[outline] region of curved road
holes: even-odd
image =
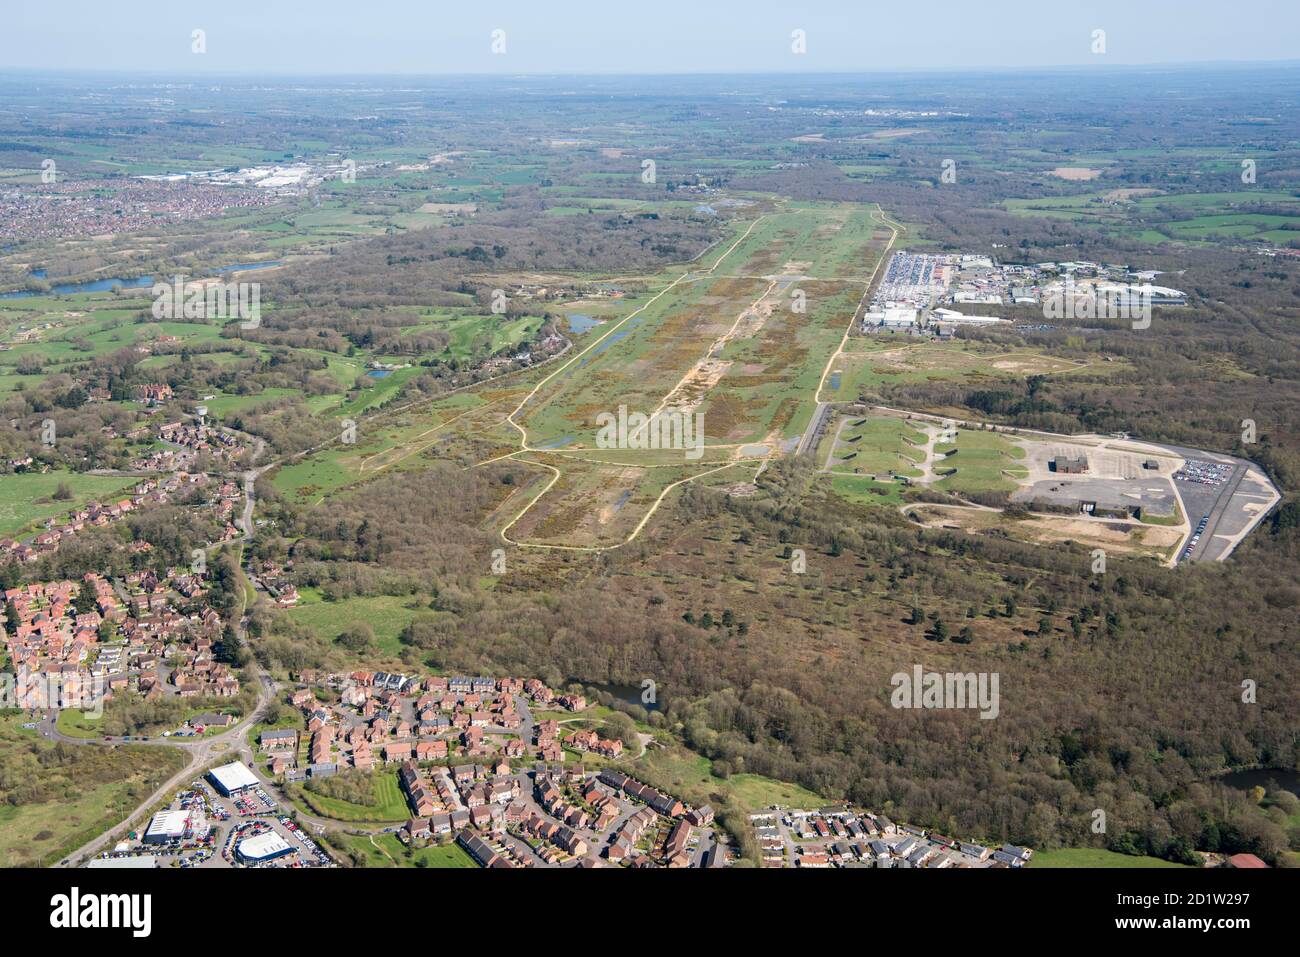
[[[152,739],[138,744],[171,747],[190,752],[191,757],[187,765],[162,784],[122,821],[70,854],[59,863],[60,867],[75,866],[79,862],[95,855],[129,829],[138,816],[187,783],[216,755],[233,742],[242,741],[243,737],[262,715],[277,687],[269,676],[258,669],[259,689],[257,704],[251,713],[227,731],[191,742],[180,743],[169,739]],[[111,747],[123,742],[119,739],[112,740],[73,738],[59,732],[55,724],[58,712],[49,712],[40,724],[40,733],[47,738],[73,744]]]

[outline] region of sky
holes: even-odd
[[[1300,60],[1300,3],[1295,0],[913,0],[825,0],[806,4],[768,0],[476,0],[254,0],[61,0],[57,4],[16,0],[0,13],[0,70],[105,70],[197,74],[464,74],[885,72],[903,70],[1018,69],[1214,62]]]

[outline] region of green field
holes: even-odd
[[[209,416],[214,419],[225,419],[235,413],[244,412],[257,406],[276,400],[301,394],[299,390],[287,388],[269,388],[259,392],[247,394],[221,393],[210,399],[204,400],[203,404],[207,407]]]
[[[59,710],[56,724],[57,730],[61,733],[70,737],[85,739],[93,739],[102,736],[102,718],[92,718],[87,716],[79,710],[72,708]]]
[[[734,774],[724,779],[714,775],[710,760],[677,744],[651,750],[631,766],[651,769],[655,782],[692,803],[720,802],[727,799],[736,800],[746,811],[763,809],[775,805],[814,808],[826,803],[826,799],[801,786],[750,773]]]
[[[755,774],[742,773],[731,775],[726,782],[732,793],[746,809],[755,810],[773,806],[796,808],[814,808],[826,803],[821,796],[799,785],[776,780]]]
[[[81,362],[125,348],[148,344],[165,335],[177,338],[197,352],[220,343],[220,329],[216,324],[173,322],[136,322],[137,314],[150,308],[151,299],[137,290],[130,293],[101,292],[0,300],[0,341],[13,341],[12,347],[0,354],[0,367],[15,365],[24,357],[33,356],[41,359],[46,372],[55,371],[70,363]],[[155,367],[174,360],[176,356],[152,356],[142,361],[143,368]],[[37,331],[36,337],[17,342],[16,333],[20,325]]]
[[[1068,848],[1064,849],[1036,851],[1028,866],[1039,869],[1056,868],[1135,868],[1139,869],[1162,868],[1183,868],[1189,866],[1148,856],[1133,856],[1098,848]]]
[[[57,470],[44,473],[30,472],[4,476],[0,483],[0,536],[15,537],[33,530],[46,519],[65,515],[70,510],[94,500],[107,504],[129,496],[139,479],[116,476],[101,476]],[[62,483],[73,493],[70,499],[58,501],[51,498]]]
[[[865,418],[854,418],[844,422],[838,433],[838,440],[829,451],[829,467],[832,472],[887,476],[901,475],[913,478],[923,475],[917,464],[925,460],[924,450],[916,447],[925,445],[927,436],[900,418],[881,416]]]
[[[491,411],[481,396],[466,392],[454,394],[398,415],[369,419],[358,423],[357,442],[351,446],[337,443],[276,470],[271,479],[280,491],[296,496],[301,501],[315,501],[328,494],[336,493],[353,483],[407,463],[413,466],[425,466],[418,454],[452,433],[455,423],[464,423],[463,413],[479,408]]]
[[[935,472],[943,477],[934,483],[933,488],[962,493],[981,491],[1012,491],[1018,486],[1014,478],[1023,478],[1028,474],[1026,469],[1017,463],[1025,458],[1024,450],[1000,434],[981,430],[958,429],[956,443],[935,445],[935,452],[948,456],[933,463]]]
[[[899,482],[878,482],[865,477],[835,474],[830,477],[830,487],[838,496],[856,504],[871,506],[889,505],[894,506],[901,505],[904,500],[902,494],[905,487]]]
[[[407,803],[399,785],[396,772],[376,772],[375,787],[377,802],[371,805],[362,805],[316,793],[306,788],[299,788],[295,792],[311,812],[330,819],[352,823],[366,822],[381,823],[391,823],[408,820],[411,816]]]
[[[541,327],[542,318],[534,316],[526,316],[513,319],[492,315],[459,314],[439,316],[432,324],[441,327],[450,334],[450,342],[441,357],[465,360],[475,356],[491,354],[530,337]]]
[[[1106,189],[1075,195],[1004,200],[1004,207],[1013,214],[1096,225],[1108,233],[1149,242],[1171,242],[1203,243],[1219,241],[1254,241],[1272,244],[1286,244],[1300,239],[1300,195],[1274,190],[1251,190],[1227,192],[1138,196],[1119,202]],[[1294,208],[1294,213],[1263,212],[1280,206]]]
[[[348,849],[360,858],[364,867],[416,867],[423,866],[433,868],[473,868],[478,867],[468,853],[455,843],[408,849],[393,834],[373,835],[344,834],[342,838]]]
[[[294,621],[311,627],[320,637],[333,641],[354,622],[366,622],[374,630],[376,651],[383,655],[396,658],[403,648],[398,636],[414,616],[435,614],[428,609],[429,598],[417,596],[388,596],[356,597],[335,601],[325,600],[315,588],[300,589],[300,604],[285,611]]]

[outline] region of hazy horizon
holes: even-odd
[[[707,6],[667,0],[648,8],[611,6],[587,0],[572,0],[554,8],[509,1],[488,11],[401,0],[375,0],[363,6],[344,0],[270,7],[239,0],[178,6],[158,0],[140,0],[125,11],[87,0],[69,0],[55,14],[26,5],[12,11],[0,41],[0,71],[280,76],[426,76],[713,75],[938,73],[1096,68],[1279,64],[1297,60],[1300,6],[1277,0],[1254,3],[1248,15],[1208,0],[1155,0],[1139,7],[1117,0],[1057,8],[1026,0],[1006,0],[987,10],[953,0],[936,0],[920,12],[898,5],[876,7],[836,2],[805,9],[766,0],[727,0]]]
[[[0,67],[0,76],[96,76],[170,78],[192,80],[208,77],[284,79],[447,79],[578,78],[617,77],[621,78],[796,77],[841,77],[907,75],[911,76],[1005,74],[1011,76],[1050,73],[1159,73],[1185,71],[1249,69],[1257,68],[1300,69],[1300,58],[1270,60],[1195,61],[1140,64],[1113,64],[1096,67],[1073,65],[1034,65],[1015,67],[980,64],[948,68],[830,70],[694,71],[648,73],[635,71],[534,71],[435,73],[401,72],[333,72],[325,71],[271,72],[248,69],[211,70],[149,69],[130,67]]]

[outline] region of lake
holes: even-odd
[[[1211,780],[1239,790],[1248,791],[1257,786],[1269,788],[1271,783],[1300,796],[1300,773],[1283,769],[1253,769],[1229,773]]]
[[[603,320],[597,319],[589,315],[577,314],[571,314],[566,317],[573,333],[578,334],[584,333],[595,327],[603,324]]]
[[[38,296],[110,291],[117,286],[128,289],[150,287],[154,284],[154,276],[142,276],[129,279],[117,277],[74,283],[59,284],[52,286],[49,292],[23,291],[15,291],[0,293],[0,299],[11,299],[30,298]],[[44,278],[42,269],[32,272],[38,278]],[[39,271],[42,275],[37,276]]]
[[[0,293],[0,299],[13,299],[30,298],[47,295],[62,295],[110,291],[117,286],[128,289],[151,287],[154,283],[154,276],[143,276],[129,279],[116,277],[73,283],[54,284],[48,292],[39,292],[27,290],[13,291]],[[244,263],[238,263],[217,269],[218,274],[262,269],[282,264],[281,260]],[[47,278],[47,271],[41,267],[31,271],[32,278],[43,279]]]
[[[587,687],[602,691],[610,695],[617,700],[629,705],[634,705],[642,707],[649,711],[656,711],[660,709],[657,702],[647,703],[642,700],[643,690],[640,685],[616,684],[588,684]]]

